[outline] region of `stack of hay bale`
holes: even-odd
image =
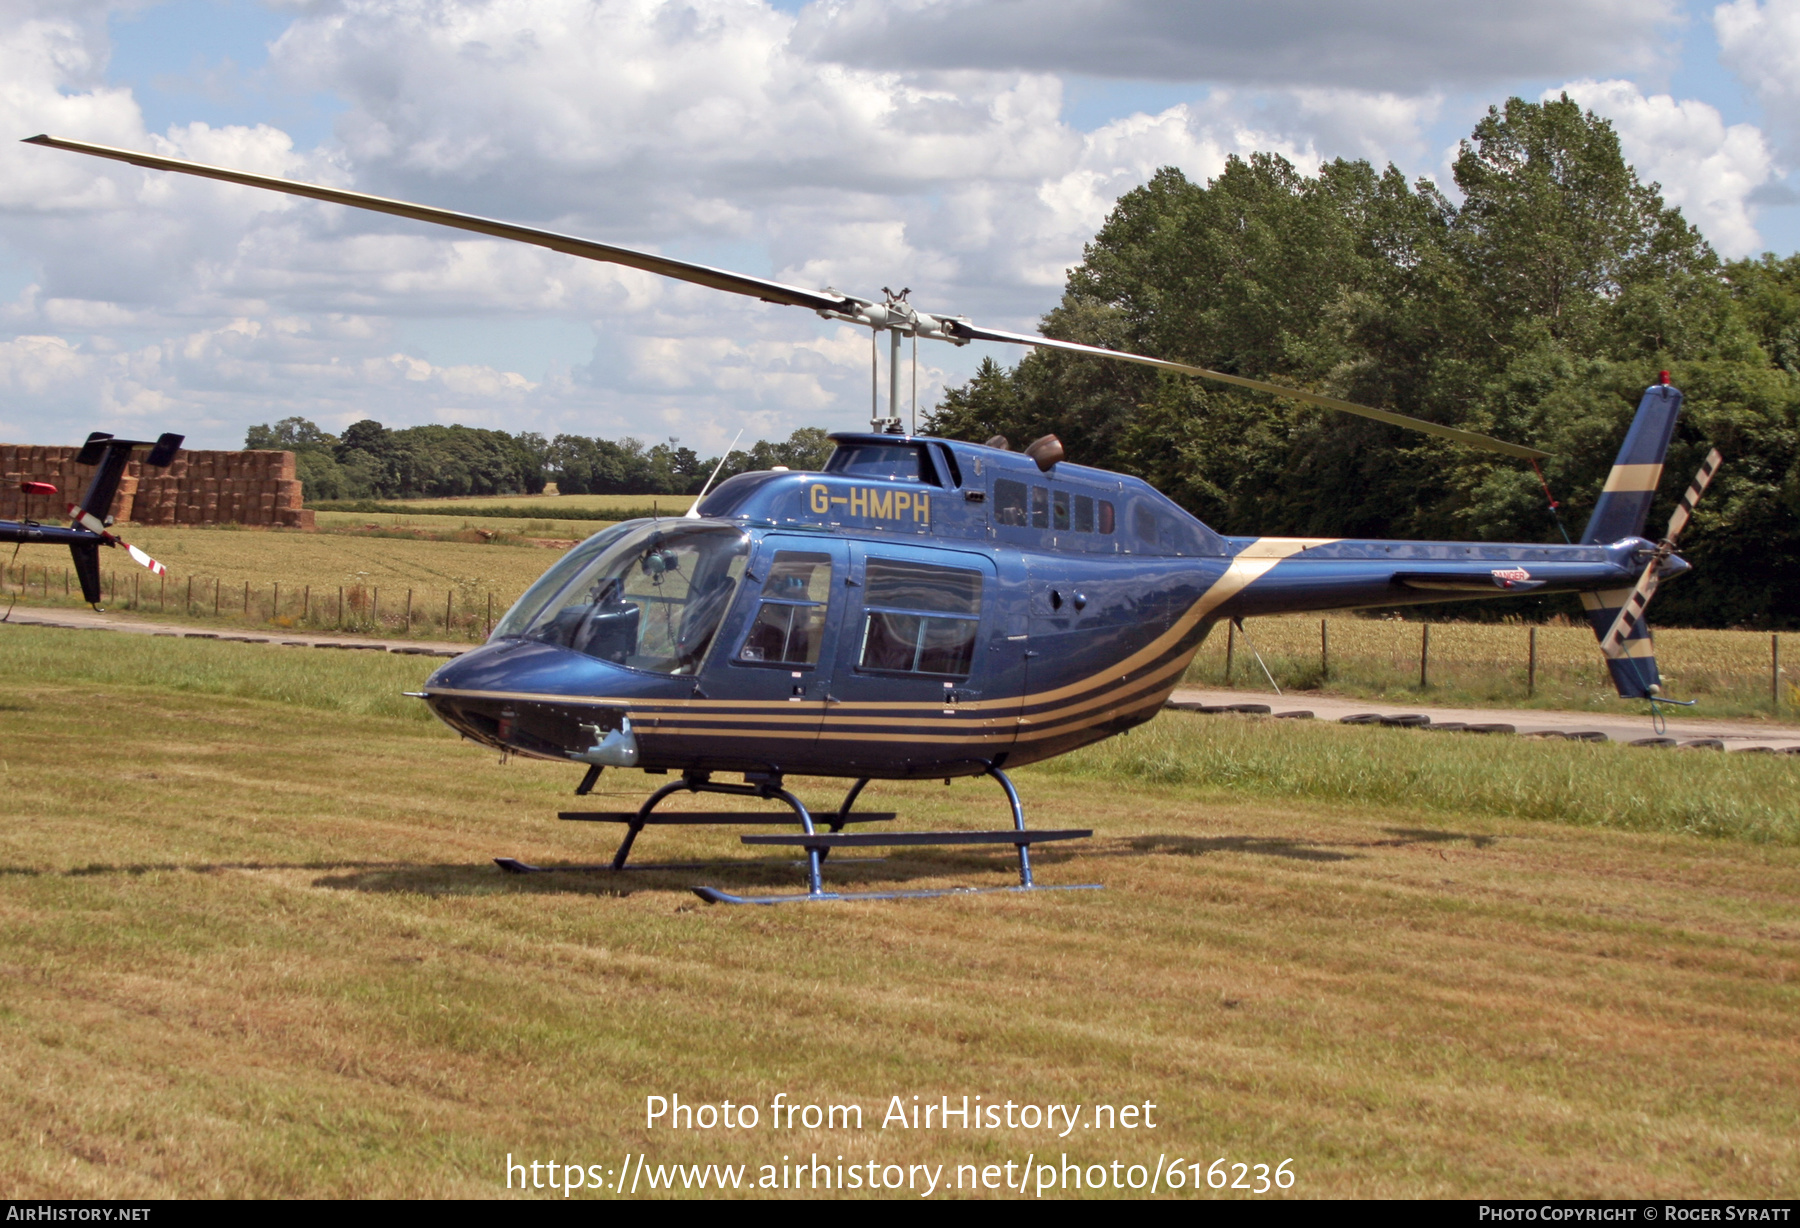
[[[115,520],[151,525],[225,524],[314,528],[314,513],[303,508],[302,483],[297,479],[294,453],[282,451],[182,451],[166,470],[145,469],[140,458],[129,463],[110,510]],[[66,506],[80,498],[93,474],[93,467],[73,463],[77,448],[0,445],[0,468],[5,488],[0,490],[0,519],[34,518],[48,522],[64,519]],[[26,481],[48,482],[59,488],[57,497],[24,495],[19,488]]]

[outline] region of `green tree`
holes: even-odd
[[[1741,262],[1725,270],[1697,232],[1625,163],[1611,125],[1564,98],[1537,104],[1513,99],[1482,118],[1454,164],[1460,206],[1428,183],[1341,159],[1307,176],[1273,154],[1235,160],[1204,186],[1168,168],[1120,199],[1042,323],[1045,334],[1283,382],[1526,443],[1554,454],[1543,470],[1577,532],[1596,498],[1643,386],[1665,367],[1688,392],[1689,405],[1655,516],[1663,518],[1708,445],[1719,444],[1729,461],[1684,546],[1712,560],[1659,599],[1660,612],[1695,622],[1800,623],[1800,473],[1794,447],[1800,338],[1800,260]],[[1142,475],[1224,533],[1560,540],[1537,474],[1521,463],[1345,415],[1106,360],[1035,351],[1009,370],[987,361],[967,384],[946,391],[927,429],[958,438],[1061,436],[1072,459]]]

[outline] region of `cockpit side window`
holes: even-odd
[[[757,616],[736,655],[736,661],[755,664],[775,664],[790,668],[817,665],[832,585],[832,563],[830,554],[779,550],[774,556],[762,593]]]

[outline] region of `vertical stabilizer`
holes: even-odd
[[[1668,372],[1662,372],[1659,383],[1648,387],[1581,539],[1582,544],[1608,544],[1624,538],[1641,536],[1660,478],[1683,399],[1682,393],[1668,383]]]
[[[1643,615],[1674,542],[1719,465],[1719,456],[1715,450],[1676,509],[1663,544],[1648,561],[1638,587],[1582,592],[1584,611],[1599,641],[1618,694],[1626,698],[1651,698],[1662,694],[1650,624]],[[1582,538],[1582,544],[1608,544],[1628,538],[1642,538],[1683,400],[1681,392],[1668,384],[1668,372],[1662,372],[1658,383],[1647,388]]]

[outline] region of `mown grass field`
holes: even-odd
[[[784,1156],[956,1166],[1036,1160],[1292,1162],[1297,1196],[1793,1196],[1800,1187],[1800,770],[1790,757],[1644,753],[1607,745],[1462,740],[1450,735],[1169,714],[1133,734],[1017,775],[1034,826],[1093,826],[1094,841],[1039,853],[1041,882],[1104,881],[1107,890],[763,909],[709,908],[685,890],[694,882],[791,890],[800,874],[786,863],[678,872],[502,876],[495,854],[551,865],[604,861],[617,832],[555,821],[577,772],[478,753],[402,697],[430,668],[416,659],[10,627],[0,637],[0,770],[12,799],[0,836],[0,1177],[11,1196],[506,1195],[505,1157],[616,1168],[627,1151],[670,1163],[778,1164]],[[1156,1105],[1157,1130],[940,1132],[878,1128],[890,1095]],[[834,864],[827,878],[848,889],[1007,882],[1006,857],[947,848]],[[868,807],[902,810],[907,825],[995,827],[1004,811],[991,783],[872,787]],[[763,1105],[760,1129],[682,1133],[644,1128],[646,1095]],[[730,830],[653,831],[639,845],[645,860],[748,858]],[[767,1108],[778,1092],[802,1102],[861,1104],[865,1129],[769,1129]],[[630,806],[647,782],[635,773],[607,775],[591,806]],[[836,783],[799,781],[809,801],[835,797]]]

